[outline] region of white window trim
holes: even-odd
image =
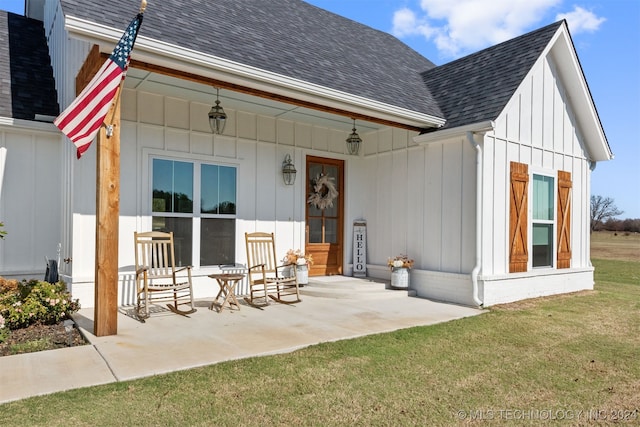
[[[193,214],[173,213],[173,217],[193,218],[193,236],[200,236],[201,228],[201,218],[219,218],[238,219],[238,213],[237,192],[240,173],[240,163],[230,162],[228,158],[222,158],[214,156],[200,155],[190,153],[176,152],[155,149],[143,148],[142,153],[143,164],[141,177],[142,183],[142,194],[140,198],[142,205],[139,210],[141,214],[141,229],[151,230],[153,222],[152,197],[153,178],[151,173],[154,159],[159,159],[188,162],[194,164],[194,191]],[[236,215],[227,214],[219,215],[201,213],[200,197],[195,197],[195,189],[200,187],[200,166],[203,163],[236,168]],[[212,266],[200,266],[200,239],[192,238],[192,269],[208,268]]]
[[[527,269],[529,271],[533,270],[537,271],[544,270],[557,270],[557,204],[558,202],[557,197],[558,177],[557,171],[529,165],[529,177],[528,196],[530,203],[528,203],[528,235],[530,236],[527,243],[529,253]],[[534,175],[546,176],[554,178],[553,193],[553,220],[534,220],[533,213],[533,189]],[[540,224],[553,224],[552,237],[552,249],[551,266],[547,266],[533,267],[533,226],[534,222]]]

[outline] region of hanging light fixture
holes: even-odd
[[[351,133],[346,140],[348,152],[351,155],[358,155],[359,151],[360,143],[361,145],[362,140],[356,132],[355,119],[353,119],[353,128]]]
[[[295,182],[296,174],[297,172],[294,165],[293,166],[292,160],[289,154],[286,154],[285,158],[283,162],[282,170],[284,183],[287,185],[293,185]]]
[[[211,129],[214,134],[222,134],[224,130],[225,125],[227,116],[223,109],[220,105],[219,96],[219,88],[216,88],[216,100],[215,104],[211,109],[208,114],[209,118],[209,122]]]

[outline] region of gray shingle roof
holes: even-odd
[[[142,36],[273,72],[283,75],[433,116],[446,118],[445,129],[496,119],[562,23],[558,22],[438,67],[393,36],[331,13],[300,0],[164,0],[149,3],[140,32]],[[61,0],[65,15],[86,19],[111,27],[124,29],[137,11],[139,0],[112,0],[108,8],[99,3],[80,0]]]
[[[36,114],[52,116],[57,116],[59,112],[55,84],[42,22],[9,12],[0,11],[0,116],[9,117],[19,119],[33,120]]]
[[[497,119],[500,114],[526,75],[530,70],[562,23],[560,21],[473,54],[431,69],[423,73],[424,80],[437,102],[447,121],[442,129],[450,128]]]
[[[422,81],[421,73],[433,67],[433,63],[391,35],[374,29],[324,10],[300,0],[165,0],[150,2],[145,13],[140,35],[337,90],[442,118],[439,107]],[[107,7],[99,2],[88,2],[84,0],[61,0],[64,14],[97,22],[111,27],[124,29],[137,11],[140,0],[111,0]]]

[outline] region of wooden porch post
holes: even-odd
[[[118,256],[119,223],[120,161],[120,87],[117,91],[109,111],[105,119],[105,124],[112,126],[112,135],[108,137],[104,125],[99,131],[96,143],[97,156],[96,165],[96,226],[95,275],[94,310],[94,335],[98,336],[117,335]],[[96,73],[109,55],[100,53],[98,46],[94,44],[76,77],[76,96],[80,93]]]
[[[97,137],[96,186],[96,235],[95,274],[94,335],[98,336],[117,335],[118,260],[119,220],[120,168],[120,87],[117,92],[112,105],[105,119],[105,124],[113,126],[111,136],[107,137],[107,129],[103,125]]]

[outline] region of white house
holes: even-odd
[[[388,258],[404,253],[415,260],[410,286],[421,297],[478,306],[593,288],[589,241],[590,174],[597,162],[613,158],[565,22],[559,22],[438,67],[393,37],[298,0],[225,0],[202,2],[197,10],[187,1],[165,0],[148,4],[121,96],[120,211],[118,237],[119,305],[132,304],[133,232],[155,229],[174,230],[182,263],[193,265],[196,297],[213,296],[210,275],[225,265],[245,264],[244,232],[274,231],[278,252],[299,248],[315,256],[311,275],[353,275],[353,222],[366,220],[366,269],[370,277],[389,278]],[[28,18],[0,12],[0,217],[8,234],[0,244],[0,275],[18,278],[44,276],[45,258],[60,258],[60,274],[84,308],[94,306],[96,211],[96,149],[92,147],[77,161],[74,147],[50,121],[76,97],[76,75],[86,63],[109,54],[137,11],[139,0],[113,0],[108,4],[67,0],[26,0]],[[325,210],[308,203],[313,181],[321,173],[333,178],[339,196]],[[218,98],[228,117],[223,134],[213,134],[208,123],[208,112]],[[288,155],[298,172],[294,185],[284,184],[281,166]],[[354,127],[363,141],[357,156],[349,153],[345,141]]]

